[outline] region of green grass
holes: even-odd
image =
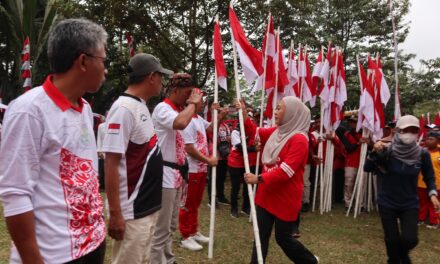
[[[306,213],[302,215],[300,230],[302,235],[300,241],[321,259],[321,263],[346,264],[386,263],[386,256],[381,225],[377,213],[363,214],[355,220],[352,216],[346,218],[343,206],[337,206],[331,213],[322,215],[318,213]],[[220,206],[216,213],[214,256],[213,261],[207,258],[207,245],[200,252],[191,252],[177,247],[180,236],[177,231],[175,238],[175,252],[178,264],[195,263],[249,263],[252,249],[253,233],[252,225],[248,221],[248,217],[242,215],[239,219],[232,219],[229,215],[229,206]],[[423,226],[418,229],[420,242],[416,249],[411,252],[413,263],[440,263],[440,230],[430,230]],[[10,245],[9,236],[5,227],[4,219],[0,218],[0,263],[7,263]],[[267,263],[276,264],[290,263],[276,243],[272,235],[267,259]],[[208,235],[209,225],[209,208],[206,204],[206,194],[205,199],[200,209],[200,230],[203,234]],[[110,263],[110,241],[108,241],[106,262]]]

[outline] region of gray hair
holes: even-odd
[[[63,73],[69,70],[78,56],[82,53],[86,53],[92,55],[103,45],[105,46],[107,41],[107,33],[103,27],[87,19],[67,19],[59,22],[50,32],[48,38],[48,49],[47,51],[49,62],[54,73]]]

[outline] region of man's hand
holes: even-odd
[[[323,159],[318,157],[317,155],[313,155],[312,160],[312,161],[314,165],[318,165],[323,163]]]
[[[125,231],[125,221],[122,215],[120,214],[116,214],[116,216],[114,216],[110,215],[109,219],[108,228],[108,233],[110,236],[111,237],[116,240],[123,240]]]
[[[365,143],[370,144],[371,141],[370,138],[366,137],[362,137],[359,141],[360,144]]]
[[[384,150],[385,146],[383,142],[379,141],[375,143],[373,147],[373,151],[378,152],[382,152]]]
[[[187,100],[187,104],[194,104],[196,105],[202,102],[203,94],[195,89],[193,89],[190,96]]]
[[[439,214],[440,212],[440,204],[436,196],[434,195],[431,196],[431,201],[434,207],[436,213]]]
[[[212,167],[217,166],[218,164],[218,159],[215,157],[211,157],[207,159],[207,164]]]

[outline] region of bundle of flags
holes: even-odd
[[[29,37],[26,37],[23,46],[21,62],[22,63],[21,68],[21,76],[23,80],[23,87],[25,92],[26,92],[31,89],[32,85],[31,76],[30,53],[30,48]]]
[[[361,86],[361,93],[359,105],[357,129],[366,128],[373,134],[376,139],[380,139],[382,136],[382,130],[385,125],[385,121],[384,106],[386,106],[390,98],[390,92],[386,81],[382,71],[381,61],[379,55],[377,55],[376,60],[372,60],[369,55],[367,59],[368,63],[367,74],[358,59],[358,67]]]

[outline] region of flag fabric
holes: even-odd
[[[435,116],[434,120],[434,124],[437,126],[440,126],[440,110]]]
[[[130,33],[128,32],[126,32],[127,48],[128,46],[129,52],[129,56],[132,57],[134,56],[136,52],[135,53],[134,43],[133,39]]]
[[[225,90],[227,90],[227,73],[224,62],[221,36],[220,27],[217,19],[214,24],[213,46],[212,58],[214,59],[215,63],[215,67],[218,83],[220,87],[221,87]]]
[[[308,55],[308,53],[305,53],[304,59],[305,65],[305,75],[304,77],[302,86],[303,90],[303,102],[309,102],[310,107],[314,107],[316,102],[316,88],[313,83],[311,69],[309,60]]]
[[[280,39],[279,32],[277,32],[277,43],[276,47],[275,64],[275,72],[278,77],[277,84],[279,93],[284,93],[284,87],[289,84],[289,81],[287,76],[286,67],[286,62],[282,53],[283,50],[282,47]]]
[[[273,111],[274,107],[273,103],[274,99],[274,93],[275,89],[272,89],[269,93],[267,101],[266,108],[264,112],[264,116],[269,119],[271,119],[273,115]],[[277,94],[277,101],[275,105],[279,103],[282,99],[285,93],[279,92]]]
[[[251,46],[232,7],[231,5],[229,8],[229,13],[230,25],[233,37],[234,44],[236,47],[237,51],[244,74],[248,85],[251,86],[254,81],[263,74],[262,59],[262,53],[255,48]]]
[[[312,76],[313,86],[317,89],[319,81],[321,78],[321,74],[324,63],[323,62],[323,48],[321,48],[320,53],[319,53],[317,58],[316,63],[313,69]]]
[[[419,134],[419,138],[422,137],[422,138],[426,138],[427,132],[425,125],[427,125],[426,122],[424,115],[422,115],[424,114],[420,115],[419,120],[419,127],[420,125]]]
[[[287,96],[294,96],[299,97],[300,95],[299,88],[297,84],[299,79],[298,72],[297,64],[295,58],[293,47],[291,47],[290,54],[288,60],[288,68],[287,77],[289,81],[287,85],[284,90],[284,95]]]
[[[377,55],[377,63],[378,69],[380,73],[380,83],[379,87],[380,95],[380,101],[386,106],[391,96],[391,95],[388,84],[387,83],[384,74],[383,75],[382,64],[379,55]]]
[[[321,88],[319,92],[319,96],[321,100],[321,104],[323,104],[324,108],[328,105],[329,101],[329,96],[330,68],[330,63],[332,60],[332,47],[330,43],[327,50],[327,55],[322,65],[321,71],[319,76],[322,80],[321,84]]]
[[[23,80],[23,84],[24,90],[25,92],[31,89],[32,83],[31,79],[31,75],[30,54],[30,48],[29,37],[26,37],[23,46],[21,62],[22,62],[21,69],[21,76]]]
[[[368,129],[373,134],[375,130],[375,113],[374,94],[374,90],[370,83],[368,82],[366,73],[363,66],[358,61],[358,70],[360,78],[360,86],[361,86],[359,107],[358,112],[358,121],[356,130],[358,131],[362,128]]]
[[[383,75],[381,70],[378,65],[379,60],[376,62],[372,60],[370,56],[368,56],[368,78],[367,76],[369,82],[372,86],[374,90],[375,114],[375,128],[373,134],[376,138],[382,138],[382,130],[385,125],[385,115],[383,105],[381,88],[383,83]],[[387,85],[384,89],[388,89]]]

